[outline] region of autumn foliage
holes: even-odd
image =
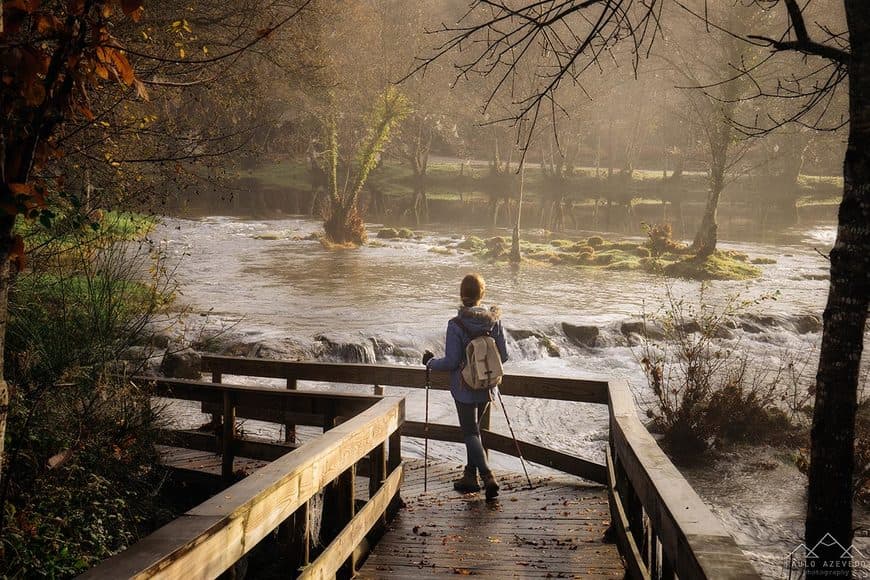
[[[3,3],[0,61],[4,145],[0,162],[0,209],[5,219],[0,220],[0,260],[10,256],[21,267],[24,246],[11,232],[17,215],[50,220],[52,215],[48,208],[49,194],[64,189],[63,177],[52,171],[52,162],[63,155],[64,125],[71,120],[96,121],[90,99],[93,88],[100,83],[116,83],[136,90],[141,96],[145,95],[144,86],[138,81],[124,48],[111,33],[112,21],[126,16],[137,22],[143,13],[142,0],[104,1],[72,0],[65,2],[41,2],[37,0],[11,0]]]

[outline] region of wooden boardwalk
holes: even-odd
[[[622,578],[625,573],[616,545],[604,543],[602,538],[610,520],[606,488],[566,475],[532,477],[534,489],[529,490],[523,473],[498,473],[502,489],[497,501],[487,502],[481,493],[461,495],[452,489],[452,481],[461,474],[461,466],[429,462],[428,492],[423,492],[423,461],[406,459],[406,471],[401,493],[407,507],[400,511],[363,565],[358,577],[369,579],[433,578],[448,575],[468,575],[492,578]]]

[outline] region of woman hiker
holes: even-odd
[[[500,311],[498,307],[485,308],[480,304],[485,294],[485,283],[482,277],[477,273],[465,275],[460,286],[461,306],[456,317],[449,320],[447,326],[445,354],[444,358],[436,358],[429,350],[423,354],[423,363],[428,369],[436,371],[451,371],[450,390],[455,402],[467,452],[467,463],[462,477],[454,482],[454,488],[463,493],[480,491],[477,474],[481,476],[487,500],[498,496],[499,486],[488,465],[486,455],[481,440],[479,427],[481,418],[486,411],[493,397],[492,389],[473,390],[463,383],[461,369],[465,362],[466,347],[472,339],[487,333],[495,340],[502,362],[508,359],[503,328],[500,319]]]

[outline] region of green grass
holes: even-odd
[[[134,240],[143,238],[159,223],[155,217],[142,214],[127,212],[108,211],[106,212],[95,212],[88,218],[73,219],[62,215],[56,216],[49,227],[37,220],[20,219],[16,223],[15,231],[24,238],[27,250],[49,245],[60,251],[78,246],[82,244]]]

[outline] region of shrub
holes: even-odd
[[[507,254],[509,248],[506,239],[497,235],[496,237],[491,238],[486,241],[487,255],[492,258],[498,258]]]
[[[414,232],[411,230],[407,228],[402,228],[398,231],[397,236],[402,239],[409,239],[414,237]]]
[[[0,576],[69,576],[120,550],[169,516],[155,504],[156,493],[164,477],[155,466],[154,444],[159,423],[148,394],[114,375],[122,370],[117,361],[139,340],[150,320],[172,297],[172,286],[159,258],[144,244],[94,242],[84,237],[66,245],[63,253],[40,261],[43,269],[19,276],[10,294],[6,368],[13,395],[9,418],[7,463],[0,495]]]
[[[778,406],[785,400],[789,381],[795,387],[804,380],[802,375],[788,375],[795,365],[783,363],[777,368],[751,365],[750,355],[718,340],[732,324],[732,320],[758,302],[741,301],[737,296],[729,297],[721,306],[715,307],[705,302],[706,286],[702,284],[696,303],[676,298],[667,287],[667,303],[654,315],[643,314],[644,324],[656,324],[662,329],[663,339],[654,341],[645,338],[641,344],[639,358],[653,396],[648,412],[654,427],[664,434],[663,443],[676,458],[686,459],[698,455],[712,447],[728,442],[784,442],[796,433],[796,416],[787,414],[789,409]]]
[[[652,256],[657,257],[669,252],[676,252],[685,249],[683,245],[676,242],[672,239],[673,232],[671,224],[657,224],[650,226],[644,223],[643,226],[647,233],[648,239],[646,244],[650,251]]]
[[[604,244],[604,239],[599,236],[593,236],[588,238],[587,245],[593,247],[593,248],[601,246]]]

